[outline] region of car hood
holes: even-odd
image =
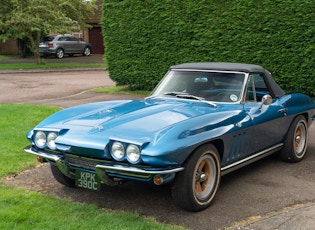
[[[66,135],[59,136],[57,142],[65,144],[78,145],[86,146],[87,143],[93,144],[97,143],[105,143],[110,139],[125,141],[130,141],[141,144],[148,142],[160,135],[177,124],[184,122],[195,117],[215,115],[213,118],[231,116],[231,114],[220,106],[216,107],[206,102],[193,101],[189,100],[174,100],[156,99],[147,99],[143,101],[133,100],[129,100],[106,102],[96,103],[78,106],[63,110],[51,116],[38,125],[37,128],[42,129],[52,129],[65,130]],[[226,112],[226,115],[221,114]],[[99,147],[104,149],[104,146]]]

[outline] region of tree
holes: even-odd
[[[37,63],[41,62],[38,51],[38,46],[41,37],[51,32],[58,33],[66,33],[69,31],[78,31],[88,27],[84,20],[94,13],[95,6],[95,0],[56,0],[52,1],[42,0],[3,0],[0,10],[0,40],[5,41],[9,39],[24,40],[28,41],[27,46],[34,54]]]
[[[152,89],[164,75],[169,66],[186,62],[237,62],[259,64],[271,71],[276,80],[288,92],[300,92],[315,96],[315,79],[314,75],[315,63],[315,0],[258,0],[232,0],[228,1],[216,0],[204,0],[200,1],[180,0],[105,0],[103,6],[102,29],[104,38],[106,63],[111,79],[120,85],[127,85],[135,89]]]

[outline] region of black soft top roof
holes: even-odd
[[[192,70],[200,70],[229,71],[251,73],[262,73],[265,77],[266,83],[270,89],[271,96],[274,97],[280,97],[284,95],[285,93],[280,87],[274,80],[272,77],[270,72],[262,67],[258,65],[250,64],[237,63],[217,62],[198,62],[196,63],[187,63],[176,65],[170,67],[170,70],[181,70],[185,69]]]

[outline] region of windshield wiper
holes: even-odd
[[[184,92],[179,92],[173,91],[171,92],[165,92],[164,95],[178,96],[179,95],[188,95],[188,93]]]
[[[193,99],[201,101],[202,101],[206,100],[204,98],[193,95],[191,95],[185,92],[178,92],[174,91],[172,92],[168,92],[164,93],[164,95],[177,96],[175,97],[189,99]]]
[[[209,104],[214,107],[217,107],[217,105],[211,102],[205,100],[205,98],[200,97],[183,92],[167,92],[165,93],[164,94],[164,95],[168,95],[175,96],[179,98],[190,99],[198,100],[199,101],[203,101]]]
[[[186,94],[177,94],[179,95],[174,95],[179,98],[192,99],[200,101],[205,101],[205,98],[199,97],[194,95]]]

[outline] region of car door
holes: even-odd
[[[80,46],[81,46],[80,43],[79,39],[75,38],[77,37],[72,36],[70,38],[69,36],[69,40],[71,45],[71,52],[74,53],[79,53],[83,52],[80,50],[82,50]]]
[[[262,99],[264,95],[271,95],[270,90],[267,85],[263,74],[257,73],[253,73],[249,75],[249,76],[245,98],[244,108],[253,123],[253,127],[255,135],[253,146],[253,153],[261,151],[267,148],[272,147],[282,142],[284,136],[286,132],[287,123],[286,114],[286,108],[284,104],[281,104],[281,101],[277,98],[273,98],[271,104],[267,105],[262,105]]]
[[[70,48],[70,44],[68,38],[68,36],[61,36],[60,38],[59,36],[58,42],[58,46],[64,50],[64,53],[69,53]]]
[[[65,53],[70,54],[76,53],[76,48],[77,42],[73,36],[65,36],[64,39],[63,45]]]

